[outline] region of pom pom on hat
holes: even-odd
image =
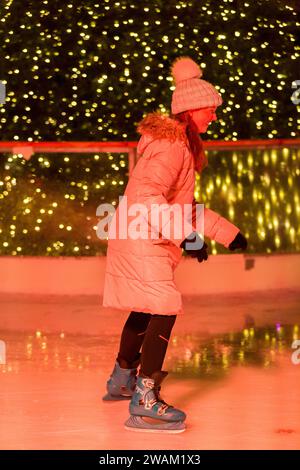
[[[172,65],[171,70],[172,75],[174,79],[176,85],[182,81],[190,79],[196,78],[200,79],[203,74],[202,70],[196,62],[194,62],[191,58],[187,57],[180,57],[175,60]]]

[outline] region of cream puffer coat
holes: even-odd
[[[142,120],[138,128],[141,135],[137,150],[139,158],[127,185],[124,195],[127,196],[127,208],[133,203],[143,203],[151,213],[151,204],[165,204],[164,212],[170,216],[169,239],[162,238],[162,225],[148,226],[147,231],[154,229],[159,233],[158,238],[143,238],[133,239],[109,238],[107,253],[103,300],[103,306],[112,307],[124,310],[167,315],[183,313],[181,294],[174,283],[174,271],[182,256],[181,241],[195,228],[195,211],[190,226],[188,222],[181,237],[174,235],[174,219],[170,206],[176,204],[181,207],[185,204],[191,204],[195,207],[194,191],[195,181],[195,172],[193,155],[188,149],[184,125],[170,117],[157,113],[151,113]],[[240,230],[227,220],[208,208],[204,208],[204,235],[227,248]],[[119,227],[121,200],[114,217],[117,228]],[[199,269],[205,269],[205,265],[199,263]],[[132,217],[128,216],[128,225],[132,221]]]

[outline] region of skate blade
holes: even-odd
[[[125,429],[132,431],[139,432],[165,433],[180,433],[185,431],[186,427],[185,423],[181,421],[173,422],[162,422],[157,424],[153,424],[145,421],[141,416],[135,416],[131,415],[125,423]]]
[[[128,395],[129,396],[123,395],[117,395],[119,396],[112,395],[108,393],[102,397],[102,400],[105,401],[118,401],[131,400],[132,396]]]

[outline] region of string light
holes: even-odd
[[[195,196],[198,201],[203,203],[238,225],[242,232],[248,235],[249,243],[248,252],[259,253],[290,252],[296,252],[300,250],[300,200],[297,190],[300,186],[300,174],[298,167],[300,148],[283,148],[279,149],[251,150],[230,152],[220,151],[212,151],[208,152],[209,165],[196,180],[196,187]],[[211,244],[210,251],[213,254],[228,252],[221,245],[207,241]],[[281,166],[284,160],[285,165]]]
[[[231,0],[194,2],[192,20],[189,1],[183,0],[169,0],[162,11],[161,2],[155,0],[149,5],[133,0],[95,2],[78,6],[69,0],[53,12],[50,0],[23,9],[20,19],[18,1],[7,0],[1,13],[0,30],[4,76],[0,76],[7,89],[6,102],[0,105],[0,131],[5,140],[23,141],[98,140],[137,140],[136,125],[144,113],[158,109],[168,111],[173,84],[169,65],[177,55],[190,55],[200,63],[206,77],[222,93],[224,104],[218,109],[218,120],[210,126],[204,139],[276,138],[297,136],[299,125],[297,107],[290,101],[289,77],[297,78],[299,54],[297,39],[299,24],[296,11],[279,0],[273,2],[274,21],[270,21],[268,5],[262,0],[251,3],[242,3],[236,11]],[[95,215],[96,207],[102,202],[109,202],[115,205],[127,182],[127,155],[102,154],[93,156],[39,155],[25,162],[20,155],[4,156],[0,179],[0,203],[4,203],[0,218],[0,255],[92,255],[105,252],[105,246],[96,237],[94,227],[97,222]],[[237,219],[239,214],[247,214],[242,220],[251,236],[250,251],[299,250],[299,201],[290,196],[299,186],[298,152],[286,149],[284,156],[278,150],[248,153],[248,163],[239,152],[231,166],[228,156],[220,163],[218,155],[210,159],[210,169],[204,172],[196,192],[201,200],[227,216]],[[15,55],[15,39],[25,34],[26,42]],[[283,158],[292,172],[288,176],[279,165]],[[277,214],[278,223],[269,228],[270,218]],[[220,245],[212,245],[213,254],[221,251]],[[49,20],[55,22],[55,29],[48,25]],[[252,26],[247,17],[256,19]],[[282,207],[288,198],[289,206]],[[263,39],[257,42],[259,33]]]
[[[125,154],[106,153],[94,155],[70,155],[60,154],[43,156],[35,154],[30,160],[25,162],[21,155],[7,155],[3,156],[4,170],[0,178],[0,204],[3,200],[0,217],[0,253],[14,255],[46,255],[50,256],[67,255],[75,256],[100,254],[105,252],[107,246],[96,237],[97,222],[96,209],[98,205],[104,202],[117,203],[119,194],[123,192],[123,188],[127,181],[128,173]],[[50,165],[45,165],[46,160]]]

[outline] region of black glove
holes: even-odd
[[[229,244],[229,250],[233,251],[237,249],[247,250],[247,240],[241,232],[239,232],[236,236],[234,240]]]
[[[198,258],[198,262],[201,262],[208,259],[208,255],[207,250],[208,246],[204,241],[202,248],[196,248],[196,245],[201,243],[202,241],[197,232],[193,232],[181,243],[180,247],[184,249],[187,254],[188,255],[194,258]],[[192,245],[189,248],[188,245]]]

